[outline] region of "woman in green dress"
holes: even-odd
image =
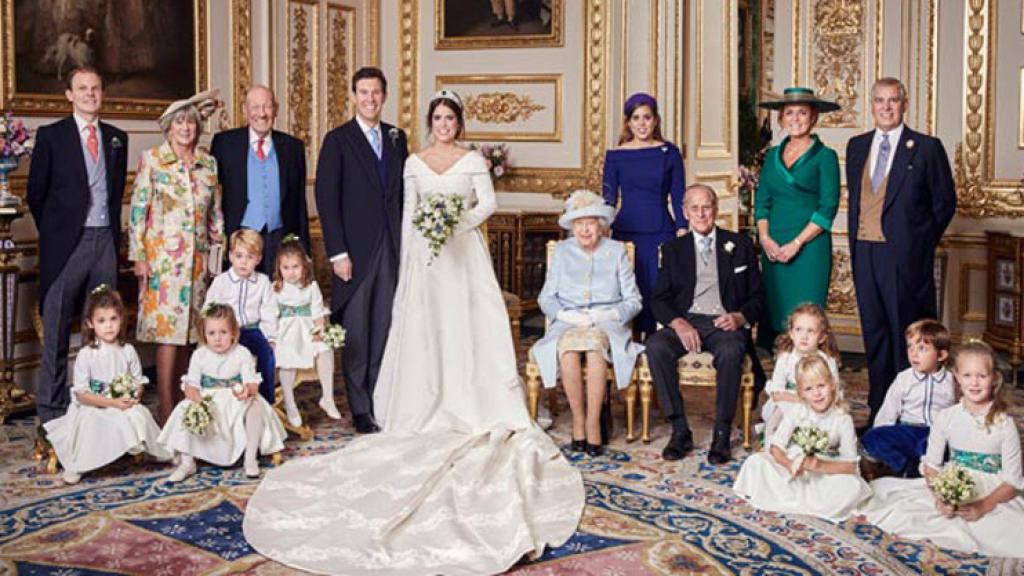
[[[779,111],[779,122],[788,135],[765,155],[757,190],[754,216],[762,249],[762,271],[768,305],[768,317],[759,330],[761,343],[771,343],[776,334],[785,332],[788,314],[798,305],[808,301],[826,307],[832,260],[831,227],[839,205],[840,177],[837,153],[822,143],[817,135],[812,133],[819,114],[839,109],[839,105],[818,99],[812,90],[805,88],[787,88],[781,100],[760,103],[761,107]]]

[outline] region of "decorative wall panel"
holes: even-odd
[[[463,139],[473,141],[489,140],[506,141],[543,141],[560,142],[562,138],[562,76],[557,74],[535,75],[486,75],[440,76],[436,78],[436,89],[448,88],[459,94],[463,101],[466,127]]]
[[[822,116],[818,124],[823,127],[851,128],[860,126],[863,109],[861,101],[864,72],[866,62],[864,56],[865,25],[866,13],[864,0],[819,0],[814,4],[812,34],[812,61],[814,85],[819,96],[840,104],[840,110]]]
[[[326,52],[327,56],[325,78],[326,102],[326,131],[341,124],[352,116],[352,100],[349,96],[350,79],[355,70],[355,60],[356,12],[354,7],[328,3],[327,12]]]

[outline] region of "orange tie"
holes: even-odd
[[[87,148],[94,162],[98,160],[99,145],[95,125],[88,125],[87,128],[89,132],[86,142]]]
[[[261,161],[265,159],[266,155],[263,148],[265,137],[259,137],[257,144],[257,148],[256,152],[257,156]]]

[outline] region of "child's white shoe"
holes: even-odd
[[[247,478],[252,479],[259,478],[260,474],[260,469],[258,461],[252,462],[244,462],[244,473]]]
[[[62,475],[62,479],[65,484],[72,485],[77,484],[81,479],[81,475],[78,473],[69,470],[65,470]]]
[[[285,409],[286,417],[290,425],[297,428],[302,426],[302,420],[301,415],[297,409],[297,408],[289,406],[286,403]]]
[[[319,405],[330,418],[336,420],[340,420],[341,416],[333,400],[326,397],[320,397]]]
[[[195,473],[197,469],[194,458],[188,455],[183,454],[180,459],[180,463],[176,469],[167,477],[167,482],[174,483],[181,482]]]

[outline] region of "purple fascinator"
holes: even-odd
[[[624,105],[624,115],[628,117],[635,108],[642,105],[648,106],[653,112],[657,113],[657,102],[654,97],[646,93],[639,92],[630,96],[626,101]]]

